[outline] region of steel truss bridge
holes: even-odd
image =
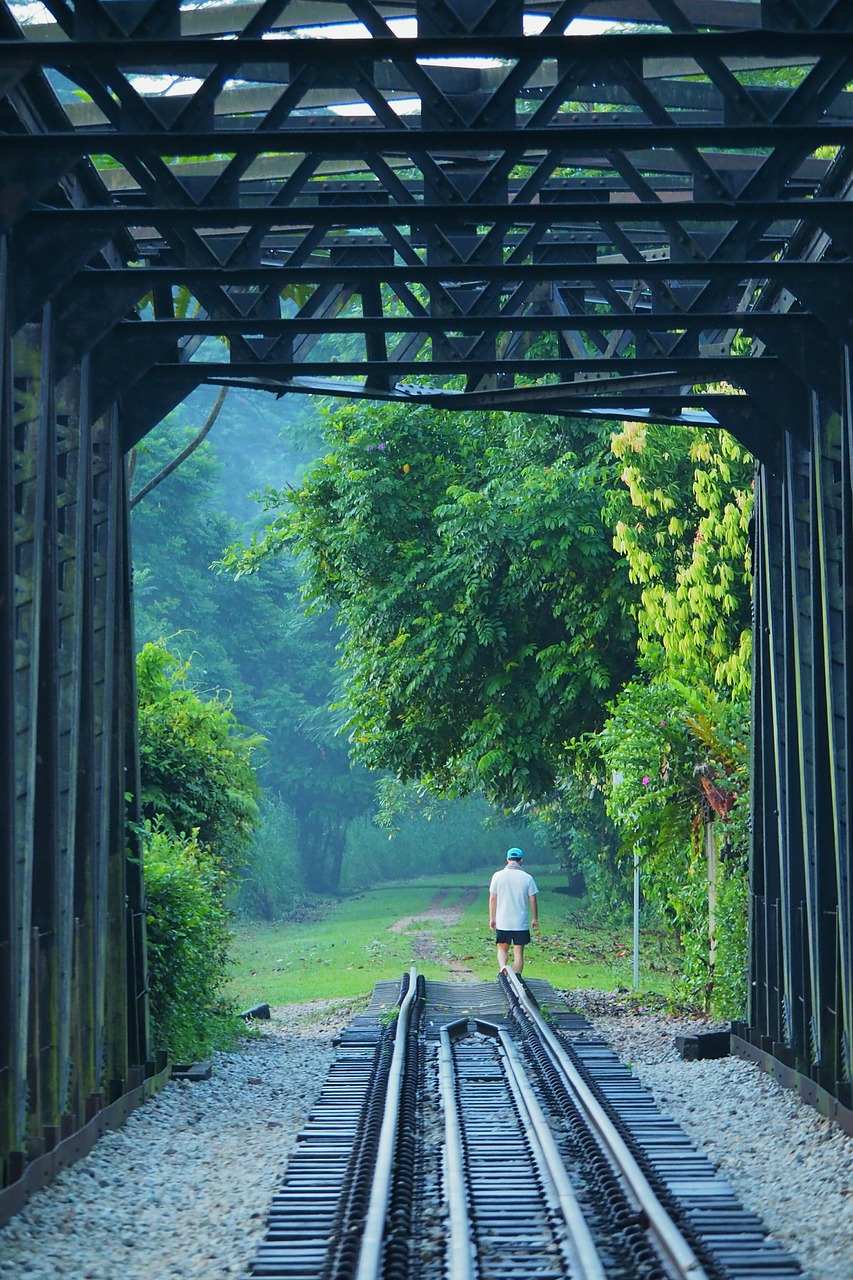
[[[754,839],[751,886],[750,1003],[740,1045],[829,1111],[851,1120],[853,1056],[853,862],[850,838],[853,520],[853,257],[853,5],[844,0],[298,0],[180,6],[176,0],[39,0],[0,4],[0,523],[0,1184],[19,1191],[149,1088],[162,1064],[152,1060],[147,1029],[143,886],[125,836],[138,794],[125,454],[199,383],[491,409],[721,425],[757,457],[755,534]]]

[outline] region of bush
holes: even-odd
[[[161,645],[146,644],[137,659],[143,827],[140,832],[147,899],[149,996],[154,1044],[177,1061],[194,1061],[227,1044],[234,1036],[233,1011],[224,997],[230,937],[227,900],[243,864],[257,818],[259,789],[250,757],[262,739],[243,732],[227,704],[216,698],[205,701],[185,685],[189,670]]]
[[[142,815],[175,835],[198,832],[198,843],[212,852],[220,867],[233,877],[244,862],[257,818],[259,788],[251,757],[264,740],[243,730],[227,703],[216,697],[204,701],[186,684],[190,670],[160,644],[146,644],[137,657]]]
[[[188,836],[176,836],[148,822],[143,831],[144,868],[146,888],[150,1010],[154,1045],[167,1051],[174,1062],[191,1062],[204,1057],[235,1035],[234,1011],[224,997],[230,940],[229,915],[223,903],[222,882],[225,874],[212,863],[208,853],[198,842],[196,831]]]
[[[636,848],[640,852],[643,895],[673,929],[684,951],[678,995],[690,1002],[700,1002],[719,1017],[740,1017],[745,997],[746,917],[749,795],[748,768],[748,701],[723,696],[706,687],[690,688],[677,680],[630,683],[617,700],[597,743],[613,781],[607,793],[607,809],[623,835],[622,855],[627,871]],[[715,927],[716,957],[711,963],[708,869],[703,826],[713,818],[717,846]]]

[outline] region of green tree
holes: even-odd
[[[553,796],[544,802],[535,803],[528,808],[534,832],[559,850],[562,865],[566,872],[568,890],[577,896],[588,896],[590,913],[603,919],[612,920],[626,914],[630,900],[630,870],[621,865],[619,857],[621,841],[619,830],[608,813],[603,790],[579,766],[579,758],[574,758],[571,771],[560,778]]]
[[[345,739],[336,734],[336,720],[326,708],[335,698],[337,634],[330,617],[305,618],[300,597],[302,581],[298,563],[290,556],[270,561],[254,577],[237,580],[210,570],[225,545],[241,535],[244,529],[222,512],[222,467],[210,442],[206,442],[135,507],[133,521],[137,637],[142,642],[164,638],[183,664],[192,659],[188,678],[206,696],[224,696],[241,721],[265,739],[255,755],[262,786],[290,806],[297,822],[302,884],[313,891],[336,893],[349,821],[374,809],[374,782],[365,769],[351,766]],[[141,487],[195,432],[175,418],[149,439],[137,465],[136,482]],[[282,876],[289,876],[287,857],[282,849]],[[263,862],[270,866],[267,844]]]
[[[614,438],[614,451],[622,459],[624,491],[612,495],[609,508],[618,549],[626,556],[632,579],[642,590],[637,609],[641,673],[619,693],[604,729],[592,740],[591,751],[605,791],[609,813],[620,829],[626,859],[641,851],[644,892],[674,927],[685,947],[684,993],[731,1017],[740,1014],[744,1006],[749,789],[748,777],[751,567],[749,541],[753,467],[751,457],[725,432],[630,424]]]
[[[613,451],[622,463],[622,486],[612,489],[607,513],[615,532],[615,547],[627,560],[631,579],[641,590],[634,607],[638,624],[640,654],[647,674],[669,670],[706,685],[730,689],[734,695],[747,694],[750,686],[751,630],[751,558],[749,534],[754,472],[753,458],[731,435],[716,429],[630,423],[612,438]]]
[[[400,779],[421,779],[450,794],[480,790],[490,799],[513,803],[549,793],[565,767],[571,737],[602,722],[605,705],[632,671],[636,630],[627,604],[632,594],[625,562],[615,554],[600,510],[616,474],[603,425],[589,421],[484,414],[454,415],[422,407],[346,406],[328,417],[328,435],[335,449],[308,472],[299,491],[268,494],[268,507],[277,512],[265,535],[227,560],[239,572],[254,572],[276,549],[295,547],[306,565],[308,598],[315,609],[334,608],[342,628],[343,708],[354,756],[370,768],[388,768]]]

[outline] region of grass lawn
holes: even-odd
[[[312,923],[237,923],[230,992],[241,1009],[265,1002],[274,1005],[325,998],[368,995],[377,980],[398,978],[413,965],[428,978],[448,978],[448,963],[456,961],[482,980],[496,975],[494,941],[488,926],[488,883],[494,866],[478,872],[431,877],[405,883],[390,883],[331,905],[320,920]],[[631,987],[633,966],[632,930],[597,926],[583,921],[583,902],[557,891],[566,883],[562,872],[531,868],[540,890],[540,935],[525,952],[525,975],[549,980],[557,988],[589,988],[607,990]],[[670,994],[675,967],[674,957],[658,935],[641,935],[640,990]],[[414,921],[399,933],[389,930],[392,924],[425,911],[442,890],[441,909],[452,908],[465,898],[458,922]]]

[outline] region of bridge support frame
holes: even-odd
[[[0,239],[0,635],[3,696],[0,700],[0,789],[7,818],[0,833],[0,1020],[9,1031],[0,1044],[1,1187],[16,1182],[22,1171],[155,1071],[149,1055],[142,872],[128,847],[126,795],[138,795],[134,668],[127,501],[117,412],[91,420],[88,358],[59,379],[54,372],[55,335],[50,303],[35,321],[11,333],[12,270],[4,239]]]
[[[840,373],[839,409],[813,395],[807,436],[786,432],[779,468],[758,467],[756,502],[753,759],[753,843],[750,892],[750,995],[747,1024],[737,1027],[738,1037],[850,1110],[853,1105],[853,854],[850,819],[853,748],[853,565],[849,553],[853,531],[853,382],[850,350],[846,347]]]

